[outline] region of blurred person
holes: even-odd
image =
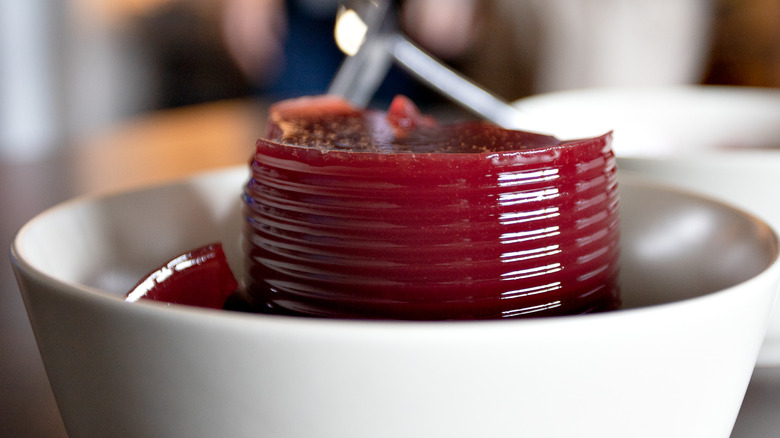
[[[320,94],[327,88],[329,80],[338,67],[342,55],[333,41],[332,34],[338,2],[331,0],[226,0],[223,18],[224,33],[228,48],[241,68],[258,90],[279,98],[309,94]]]
[[[698,83],[704,74],[713,0],[393,0],[391,13],[397,12],[401,29],[414,41],[485,88],[510,101],[535,93],[582,87]],[[339,0],[155,0],[156,5],[145,14],[142,31],[149,39],[147,45],[161,67],[162,106],[174,106],[252,93],[262,95],[274,100],[326,92],[344,57],[335,42],[333,33]],[[383,106],[396,94],[406,94],[425,107],[442,102],[443,98],[394,64],[375,96],[375,105]]]
[[[226,0],[223,23],[226,43],[237,63],[255,85],[258,92],[276,99],[325,93],[345,56],[336,45],[333,33],[339,4],[338,0]],[[447,60],[455,60],[470,47],[475,27],[474,11],[478,0],[406,0],[394,2],[393,6],[400,12],[401,25],[428,50]],[[440,98],[432,91],[397,66],[393,66],[376,94],[375,101],[378,105],[385,105],[396,94],[406,94],[425,107],[427,103],[437,102]]]
[[[144,46],[146,55],[150,59],[154,73],[152,84],[156,92],[155,106],[159,108],[177,107],[211,101],[245,96],[251,92],[250,83],[225,48],[220,26],[221,6],[219,1],[207,0],[152,0],[146,8],[138,12],[134,22],[135,31]]]
[[[565,89],[604,86],[637,86],[699,83],[705,73],[714,0],[405,0],[393,2],[400,13],[402,30],[413,40],[487,89],[510,101],[531,94]],[[284,46],[275,85],[290,84],[297,88],[297,94],[323,92],[336,70],[340,59],[332,33],[338,3],[334,0],[318,3],[327,14],[327,20],[304,19],[305,6],[315,0],[292,0],[287,2],[288,26],[281,35]],[[415,85],[396,68],[385,81],[379,95],[391,88],[402,94]],[[251,52],[251,41],[240,45],[236,36],[229,37],[239,59],[258,59]],[[254,2],[269,3],[275,0],[228,0],[239,6]],[[317,74],[318,78],[301,76],[304,72]],[[240,33],[229,24],[226,30]],[[287,95],[296,94],[293,89],[286,89]]]

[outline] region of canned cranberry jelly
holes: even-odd
[[[619,300],[618,283],[619,230],[616,164],[611,147],[611,134],[589,139],[562,142],[553,137],[503,129],[486,122],[467,122],[443,126],[422,115],[406,97],[396,97],[387,113],[356,109],[338,98],[322,96],[288,100],[272,106],[267,138],[258,140],[245,195],[246,293],[265,312],[327,317],[428,320],[502,318],[586,313],[617,308]]]

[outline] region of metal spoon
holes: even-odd
[[[393,61],[440,93],[469,110],[505,128],[539,132],[530,117],[449,67],[416,45],[400,32],[390,13],[387,0],[346,0],[341,3],[334,32],[338,44],[347,55],[331,84],[328,93],[342,96],[358,106],[366,106],[386,76]]]

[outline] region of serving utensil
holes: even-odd
[[[341,3],[337,16],[334,32],[337,44],[347,56],[333,80],[327,93],[342,96],[354,104],[360,106],[366,106],[386,76],[392,64],[396,63],[435,90],[470,111],[505,128],[539,132],[530,116],[518,110],[499,97],[484,89],[468,78],[452,69],[408,39],[398,28],[395,16],[386,0],[346,0]]]

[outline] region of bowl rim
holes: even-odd
[[[545,325],[601,323],[660,312],[693,306],[713,300],[727,299],[750,284],[763,282],[768,277],[780,280],[780,235],[761,218],[719,199],[689,190],[651,180],[631,171],[618,171],[619,182],[654,188],[687,196],[692,196],[714,205],[738,212],[743,217],[763,227],[770,233],[772,254],[767,265],[751,277],[722,289],[691,297],[660,303],[596,313],[532,318],[456,321],[419,321],[293,317],[280,315],[269,315],[212,309],[150,301],[126,303],[119,294],[95,287],[60,279],[41,270],[25,257],[23,246],[25,237],[36,223],[51,214],[75,205],[97,202],[123,195],[154,191],[161,187],[202,183],[210,178],[219,178],[243,171],[249,172],[244,164],[203,172],[168,181],[139,186],[134,188],[86,194],[69,199],[46,209],[33,216],[15,233],[10,246],[10,257],[25,304],[28,298],[22,286],[23,276],[32,279],[73,299],[90,301],[107,306],[122,306],[150,317],[199,319],[216,323],[238,323],[262,326],[268,324],[283,324],[326,329],[358,326],[362,329],[383,330],[389,329],[396,330],[401,326],[411,329],[425,327],[427,331],[433,328],[448,329],[467,327],[496,327],[501,328]]]
[[[535,107],[540,104],[545,106],[560,99],[569,99],[573,96],[591,98],[596,96],[599,100],[629,97],[635,97],[641,95],[650,96],[655,100],[666,100],[670,97],[677,97],[678,102],[681,98],[689,102],[692,96],[725,97],[732,98],[751,99],[763,101],[777,101],[780,97],[780,89],[768,87],[723,85],[715,84],[678,84],[674,85],[648,85],[626,86],[603,86],[551,91],[528,96],[517,99],[511,104],[521,109],[525,109],[528,105]]]
[[[602,86],[552,91],[526,96],[514,101],[512,105],[550,130],[559,125],[562,118],[571,122],[559,132],[561,138],[591,136],[607,128],[614,131],[613,149],[617,157],[662,157],[697,156],[702,153],[745,153],[750,149],[772,149],[776,142],[780,112],[780,89],[767,87],[697,84],[667,85]],[[648,119],[654,125],[661,125],[653,129],[646,129]],[[688,126],[697,114],[695,130]],[[718,122],[707,125],[704,121],[713,118]],[[756,135],[756,128],[767,133]],[[642,105],[631,105],[638,102]]]

